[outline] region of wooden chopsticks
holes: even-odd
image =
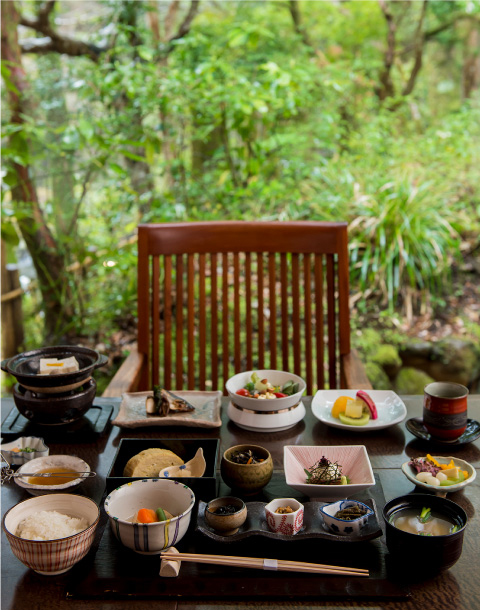
[[[295,561],[235,556],[185,553],[170,553],[167,551],[161,553],[162,558],[173,561],[181,561],[220,565],[278,571],[287,571],[336,575],[359,576],[369,576],[369,571],[365,569],[335,566],[322,564]]]

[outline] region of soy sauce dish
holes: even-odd
[[[413,580],[419,580],[436,574],[453,566],[461,556],[464,534],[468,519],[464,510],[457,504],[445,498],[428,494],[410,494],[392,499],[384,506],[383,515],[385,521],[387,546],[394,564],[396,573]]]

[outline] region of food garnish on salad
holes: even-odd
[[[371,397],[364,390],[358,390],[355,399],[348,396],[341,396],[336,399],[333,405],[331,412],[332,416],[338,419],[343,423],[347,425],[363,426],[367,424],[371,419],[374,420],[378,418],[376,406]]]
[[[288,381],[284,384],[275,386],[266,379],[260,379],[258,373],[254,372],[251,376],[251,381],[247,383],[244,387],[236,391],[236,394],[246,397],[260,399],[270,399],[281,398],[293,395],[299,391],[299,384],[291,380]]]
[[[414,458],[408,463],[416,473],[416,479],[421,482],[434,486],[440,486],[445,487],[455,485],[468,479],[469,475],[468,471],[464,470],[454,464],[454,460],[452,458],[449,463],[440,463],[429,454],[424,458]]]
[[[307,476],[306,481],[307,484],[334,485],[344,485],[349,483],[348,477],[342,474],[342,466],[337,463],[339,462],[332,462],[324,456],[308,469],[304,469]]]

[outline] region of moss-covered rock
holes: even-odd
[[[435,380],[423,371],[411,367],[407,367],[400,370],[395,380],[395,389],[398,394],[423,394],[424,388],[427,384],[432,382]]]
[[[389,378],[383,368],[379,364],[372,362],[368,362],[365,366],[365,370],[368,378],[372,386],[376,390],[391,390],[392,388]]]
[[[382,367],[386,374],[390,379],[394,379],[398,373],[402,365],[402,361],[399,355],[397,348],[391,345],[385,344],[381,344],[373,354],[371,358],[372,362]]]

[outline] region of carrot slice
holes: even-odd
[[[153,523],[158,521],[157,516],[154,510],[150,509],[143,508],[138,511],[137,516],[137,521],[140,523]]]

